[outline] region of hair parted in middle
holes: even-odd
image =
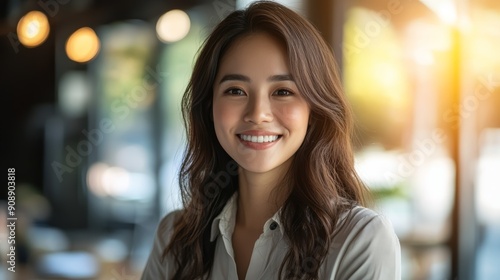
[[[353,150],[351,145],[352,123],[351,112],[346,100],[332,50],[312,24],[293,11],[277,3],[263,1],[254,3],[244,10],[234,11],[215,27],[200,49],[191,78],[182,100],[182,113],[187,132],[187,146],[179,178],[184,208],[176,222],[170,242],[164,251],[164,257],[171,255],[177,264],[174,279],[208,279],[212,268],[216,242],[210,242],[211,223],[238,188],[238,175],[227,171],[228,167],[235,163],[220,145],[216,136],[212,119],[212,109],[213,87],[221,59],[230,46],[240,38],[255,33],[264,32],[279,40],[286,47],[289,70],[300,92],[311,108],[310,123],[303,143],[294,156],[291,166],[279,187],[286,186],[290,193],[280,211],[280,218],[289,249],[279,270],[280,279],[318,279],[320,266],[327,254],[341,215],[355,206],[364,204],[367,192],[365,187],[355,172]],[[218,188],[207,188],[214,185],[213,175],[224,171],[230,182]]]

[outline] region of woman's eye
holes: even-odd
[[[277,90],[275,93],[275,95],[282,96],[289,96],[294,94],[290,91],[285,89],[279,89],[281,90]]]
[[[245,92],[243,90],[236,88],[231,88],[227,90],[224,92],[230,95],[245,95]]]

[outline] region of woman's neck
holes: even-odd
[[[238,207],[236,219],[236,225],[245,228],[249,230],[262,231],[265,222],[275,214],[283,204],[287,197],[285,188],[280,188],[278,192],[276,190],[285,172],[288,167],[289,163],[284,163],[283,165],[268,172],[264,173],[255,173],[244,170],[240,167],[239,172],[239,186]]]

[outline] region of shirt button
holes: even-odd
[[[275,230],[277,228],[278,224],[276,222],[272,222],[270,225],[270,230]]]

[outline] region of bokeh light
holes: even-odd
[[[100,47],[100,43],[99,39],[93,29],[87,27],[83,27],[74,32],[68,39],[66,46],[66,52],[69,58],[74,61],[82,63],[87,62],[94,58],[97,54]]]
[[[103,197],[107,196],[106,190],[103,188],[102,183],[102,179],[103,175],[108,168],[110,168],[106,164],[98,162],[98,163],[93,164],[89,169],[87,175],[87,184],[89,188],[92,192],[93,193],[98,196]]]
[[[42,12],[36,11],[31,11],[21,18],[18,23],[17,28],[17,34],[20,42],[27,47],[35,47],[43,43],[47,38],[49,34],[50,28],[48,20],[46,16]]]
[[[188,33],[190,29],[190,20],[188,15],[184,11],[180,10],[171,10],[160,17],[157,23],[156,28],[158,38],[163,42],[175,42],[180,40],[184,38]]]

